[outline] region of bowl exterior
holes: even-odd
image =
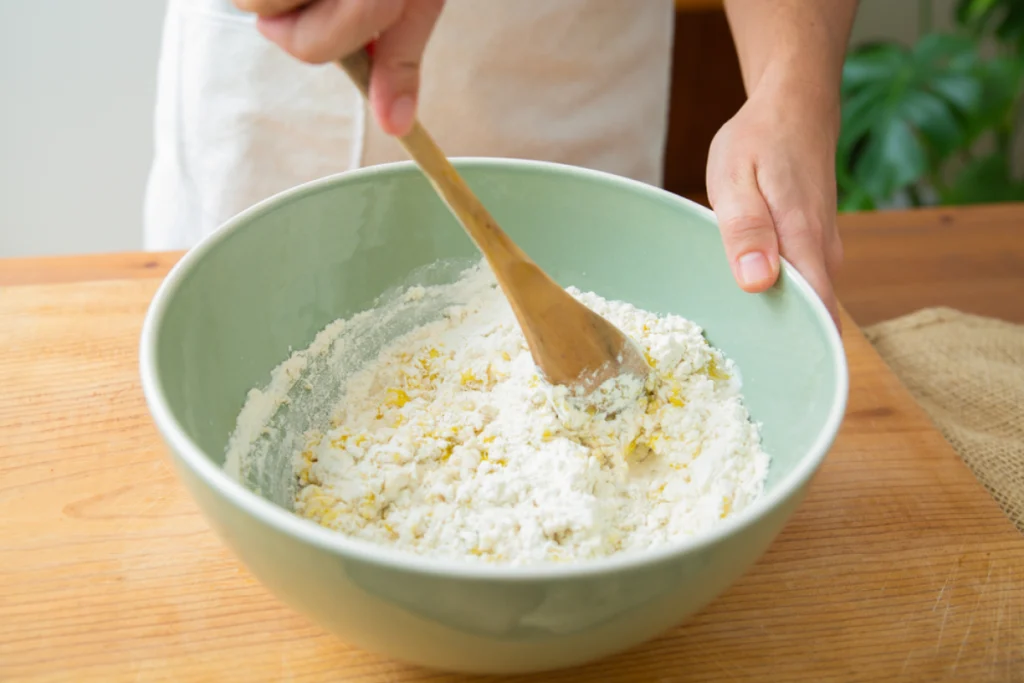
[[[349,557],[302,540],[260,520],[235,506],[217,486],[211,486],[172,451],[176,471],[216,532],[273,595],[348,644],[398,660],[432,669],[477,674],[508,674],[546,671],[585,664],[639,645],[676,626],[721,594],[756,562],[796,508],[805,492],[801,489],[745,529],[708,546],[657,563],[584,577],[525,580],[470,580],[401,569]]]
[[[470,183],[518,243],[560,281],[633,302],[650,310],[681,313],[706,327],[710,341],[740,363],[754,418],[764,422],[773,468],[767,496],[703,542],[590,571],[523,573],[451,572],[348,547],[333,534],[272,505],[227,478],[218,462],[246,391],[266,381],[269,370],[335,318],[359,311],[408,273],[439,258],[477,255],[415,168],[408,165],[344,174],[272,199],[242,215],[186,257],[157,294],[144,327],[141,349],[142,383],[152,414],[171,452],[177,473],[215,530],[273,595],[352,645],[429,668],[491,674],[543,671],[583,664],[638,645],[675,626],[721,594],[758,560],[795,510],[837,430],[846,400],[845,358],[824,310],[801,279],[787,270],[779,288],[758,297],[739,293],[730,274],[710,212],[663,193],[600,174],[527,162],[475,161],[460,165]]]

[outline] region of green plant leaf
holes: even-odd
[[[947,63],[960,68],[968,67],[978,60],[977,44],[966,36],[947,33],[930,33],[921,37],[913,46],[911,52],[912,58],[919,68],[928,69],[942,69]]]
[[[1004,41],[1014,43],[1019,51],[1024,47],[1024,5],[1017,0],[1014,2],[1004,2],[1003,4],[1008,6],[1006,13],[995,34]]]
[[[856,142],[870,129],[878,125],[888,114],[886,107],[888,92],[877,88],[864,88],[849,97],[843,104],[841,111],[841,122],[839,148],[851,149]]]
[[[869,194],[860,188],[852,188],[840,201],[838,205],[838,211],[841,213],[875,210],[877,207]]]
[[[836,150],[837,182],[841,201],[860,202],[850,198],[856,193],[866,193],[875,205],[884,205],[901,195],[920,201],[919,184],[926,179],[935,183],[946,160],[967,147],[987,131],[997,129],[1004,140],[1015,121],[1013,114],[1024,74],[1024,60],[1001,57],[987,60],[980,57],[977,42],[966,35],[935,33],[924,36],[909,48],[894,42],[875,43],[852,50],[844,65],[842,95],[842,125]],[[962,0],[956,10],[968,18],[1002,10],[1003,0]],[[1024,0],[1014,0],[1020,11],[1024,13]]]
[[[1009,131],[1015,126],[1015,104],[1019,97],[1024,76],[1024,64],[1021,60],[999,56],[978,66],[977,75],[982,87],[982,95],[979,109],[974,117],[968,120],[967,133],[968,139],[972,141],[985,132],[994,128],[1003,128]]]
[[[1001,0],[959,0],[955,9],[955,15],[957,22],[964,26],[971,26],[976,25],[997,6],[1001,4]]]
[[[1019,0],[958,0],[955,11],[955,17],[959,25],[979,37],[991,36],[1013,49],[1020,55],[1024,50],[1024,4]]]
[[[857,184],[873,198],[887,200],[900,189],[919,180],[926,173],[928,166],[925,150],[905,120],[895,116],[891,116],[886,119],[884,126],[867,142],[862,157],[853,172]]]
[[[948,190],[942,194],[944,203],[961,205],[966,204],[1019,201],[1024,200],[1024,183],[1013,178],[1011,174],[1009,161],[1006,152],[1001,150],[993,154],[975,159],[961,170]]]
[[[938,96],[927,91],[915,90],[907,93],[898,105],[898,114],[915,127],[940,158],[944,158],[957,149],[964,137],[964,128],[952,109]]]
[[[873,83],[880,84],[884,87],[891,78],[892,74],[908,63],[908,56],[905,50],[900,45],[893,43],[870,43],[862,45],[848,57],[843,66],[842,85],[844,89],[854,90],[862,88]]]
[[[962,74],[953,73],[936,76],[929,83],[931,89],[956,106],[966,115],[976,114],[981,107],[982,91],[982,85],[977,74],[968,73]]]

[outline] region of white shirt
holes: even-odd
[[[667,116],[674,9],[672,0],[448,0],[424,54],[418,114],[441,146],[451,156],[499,156],[557,161],[603,170],[660,186]],[[169,0],[158,75],[154,158],[145,201],[145,247],[152,250],[188,248],[238,212],[267,197],[301,183],[349,169],[408,158],[396,142],[380,131],[354,87],[336,65],[305,65],[260,36],[251,17],[235,10],[228,0]]]

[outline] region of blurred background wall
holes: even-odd
[[[0,208],[0,256],[93,252],[138,249],[141,245],[142,196],[151,150],[151,129],[157,59],[165,2],[149,0],[0,0]]]

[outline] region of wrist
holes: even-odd
[[[750,94],[750,100],[756,100],[777,111],[786,112],[786,117],[802,126],[813,120],[834,140],[838,138],[840,123],[840,99],[839,74],[828,73],[818,65],[780,60],[767,66]]]

